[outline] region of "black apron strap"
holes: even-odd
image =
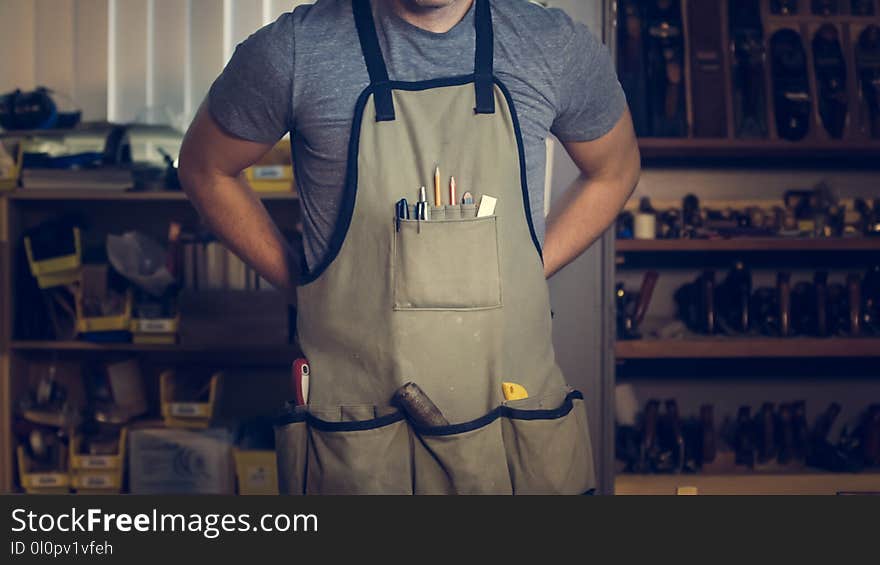
[[[353,13],[362,50],[372,85],[377,117],[377,121],[393,121],[395,116],[388,72],[381,51],[369,0],[352,0]]]
[[[393,121],[395,117],[389,77],[379,42],[369,0],[351,0],[357,31],[373,89],[377,117],[377,121]],[[494,37],[491,13],[490,0],[475,0],[475,22],[476,34],[475,77],[476,103],[475,112],[479,114],[491,114],[495,112],[493,63],[494,59]]]
[[[476,47],[475,63],[476,113],[481,114],[491,114],[495,112],[493,63],[494,57],[494,36],[491,13],[490,0],[475,0],[476,4],[475,9]]]

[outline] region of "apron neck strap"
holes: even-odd
[[[475,69],[476,104],[475,112],[479,114],[494,114],[495,110],[494,91],[494,73],[493,69],[494,55],[494,36],[491,13],[490,0],[473,0],[476,2],[475,11],[476,42]]]
[[[352,5],[355,22],[361,46],[373,89],[377,117],[377,121],[394,121],[395,115],[388,73],[379,43],[371,8],[370,0],[353,0]]]
[[[369,74],[376,108],[377,121],[394,121],[395,114],[389,77],[377,35],[370,0],[351,0],[355,22],[363,54]],[[479,114],[490,114],[495,113],[493,64],[494,58],[494,36],[491,15],[490,0],[475,0],[476,53],[474,74],[475,78],[476,100],[475,112]]]

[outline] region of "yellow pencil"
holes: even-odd
[[[435,169],[434,183],[435,195],[435,206],[442,206],[442,200],[440,180],[440,171],[438,165]]]

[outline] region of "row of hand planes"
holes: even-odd
[[[706,270],[693,281],[678,288],[674,295],[678,319],[692,332],[699,335],[726,335],[731,336],[760,335],[776,337],[808,336],[819,337],[856,337],[880,335],[880,265],[869,269],[863,277],[856,273],[848,274],[845,283],[831,282],[826,271],[816,272],[812,281],[792,282],[790,273],[778,273],[775,287],[765,286],[753,288],[751,271],[739,261],[721,282],[716,284],[715,271]],[[638,339],[642,337],[640,326],[646,315],[658,277],[655,271],[645,273],[639,292],[631,292],[620,282],[616,289],[617,329],[618,339]]]
[[[728,137],[727,99],[733,103],[733,134],[739,138],[767,138],[771,122],[780,138],[793,141],[803,140],[810,133],[814,104],[826,134],[834,140],[844,137],[850,120],[872,138],[880,139],[880,29],[873,18],[848,28],[849,40],[843,39],[844,29],[830,20],[823,24],[801,27],[796,19],[778,18],[769,31],[762,18],[761,0],[728,0],[728,45],[721,45],[722,2],[690,2],[685,19],[680,0],[620,0],[618,11],[618,31],[619,75],[629,101],[637,133],[641,136],[666,137]],[[809,10],[812,15],[829,16],[844,14],[856,19],[875,16],[874,0],[812,0]],[[770,13],[778,16],[794,16],[807,10],[795,0],[771,0]],[[848,76],[850,57],[857,76]],[[691,101],[692,119],[688,121],[687,98]],[[730,52],[729,71],[725,67],[725,52]],[[853,79],[858,87],[848,88]]]
[[[634,425],[618,425],[616,432],[616,456],[626,472],[645,473],[674,473],[737,469],[782,470],[806,466],[837,472],[855,472],[880,465],[880,404],[871,404],[851,426],[834,426],[842,410],[839,404],[831,403],[826,410],[817,416],[812,427],[808,424],[805,401],[779,403],[765,402],[753,417],[751,406],[744,405],[739,408],[735,419],[725,418],[719,430],[714,422],[714,407],[710,404],[701,405],[698,417],[681,418],[676,399],[665,400],[662,413],[660,400],[650,399]]]

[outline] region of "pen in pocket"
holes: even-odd
[[[400,220],[404,219],[410,219],[409,206],[407,200],[404,198],[397,202],[396,207],[396,211],[397,231],[401,230],[400,229]]]
[[[426,190],[424,186],[421,186],[420,190],[419,199],[416,205],[416,220],[427,221],[428,219],[428,209],[429,209],[426,197]]]

